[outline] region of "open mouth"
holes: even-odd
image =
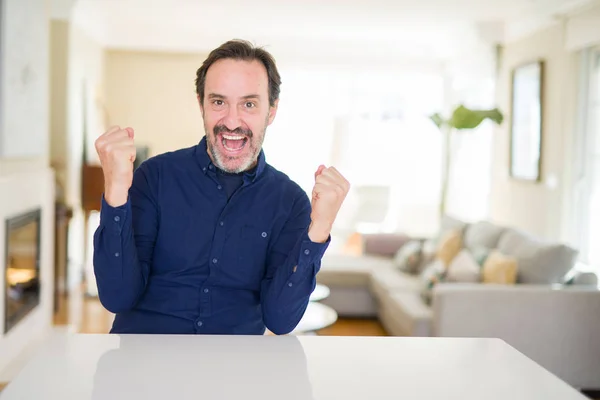
[[[225,150],[229,152],[239,152],[243,150],[248,141],[248,137],[241,135],[221,134],[221,142]]]

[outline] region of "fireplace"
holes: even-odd
[[[36,209],[7,219],[5,224],[6,230],[5,252],[6,256],[5,265],[5,288],[4,292],[5,310],[4,333],[8,332],[40,303],[40,237],[41,209]]]

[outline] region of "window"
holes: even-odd
[[[264,146],[267,159],[272,165],[286,173],[310,195],[314,182],[314,172],[320,163],[337,166],[352,184],[352,190],[336,221],[336,228],[345,231],[393,231],[397,229],[407,230],[419,234],[429,234],[437,225],[437,219],[441,172],[441,134],[428,117],[443,106],[443,76],[435,72],[405,71],[380,71],[287,69],[283,68],[281,99],[276,120],[267,132]]]
[[[357,224],[356,229],[363,232],[376,231],[392,231],[400,230],[417,234],[430,234],[436,228],[441,185],[442,137],[440,132],[426,115],[415,113],[401,118],[385,120],[379,119],[357,118],[348,120],[345,131],[340,132],[347,140],[345,151],[340,155],[339,164],[346,172],[356,190],[354,199],[358,209],[354,216]],[[387,193],[386,199],[380,198],[378,204],[369,199],[375,191]],[[362,212],[367,202],[371,205],[369,212]],[[378,218],[372,215],[377,210]]]
[[[583,71],[580,91],[582,104],[580,117],[580,136],[576,147],[579,153],[576,159],[580,162],[576,169],[574,212],[575,217],[574,230],[575,239],[580,250],[580,261],[593,266],[600,266],[600,218],[600,48],[585,51],[582,58]]]

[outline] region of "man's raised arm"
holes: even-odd
[[[147,283],[158,226],[158,209],[155,193],[156,187],[151,185],[152,175],[147,163],[143,164],[133,173],[133,163],[135,156],[135,148],[133,140],[133,132],[132,128],[122,129],[116,127],[103,134],[96,142],[96,148],[100,157],[105,179],[105,188],[100,216],[100,224],[94,235],[94,250],[93,261],[100,301],[106,309],[114,313],[124,312],[134,307],[144,291]]]
[[[294,203],[290,217],[274,245],[268,261],[266,276],[262,283],[261,298],[264,322],[268,330],[276,334],[287,334],[295,328],[305,312],[310,296],[316,285],[316,276],[320,269],[322,258],[329,244],[331,230],[338,212],[349,190],[349,182],[334,168],[326,168],[321,165],[315,174],[315,184],[312,195],[312,202],[303,194],[297,197]]]

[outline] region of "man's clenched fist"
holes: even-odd
[[[315,242],[323,242],[327,240],[337,215],[350,188],[350,184],[335,167],[326,167],[321,165],[315,173],[315,184],[312,193],[312,202],[311,225],[308,233],[311,240]]]
[[[133,177],[133,162],[135,161],[136,153],[134,142],[134,132],[132,128],[121,129],[118,125],[111,128],[97,139],[95,143],[96,150],[99,156],[103,171],[105,184],[105,191],[104,196],[107,203],[113,207],[117,207],[126,203],[130,186],[131,188]]]

